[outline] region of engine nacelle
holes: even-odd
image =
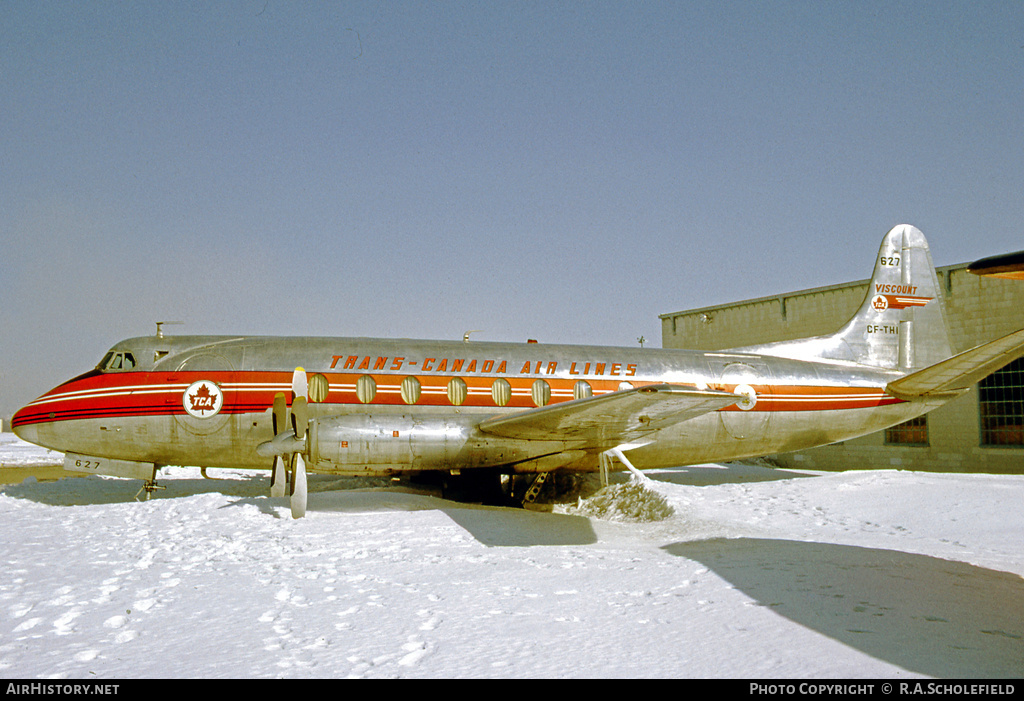
[[[320,470],[350,473],[415,471],[478,466],[482,455],[480,447],[474,448],[470,437],[473,431],[470,420],[460,423],[449,418],[416,418],[406,415],[378,415],[355,414],[317,419],[310,423],[308,454],[313,464]]]

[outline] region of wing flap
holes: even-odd
[[[729,392],[668,384],[656,384],[495,417],[482,422],[478,427],[481,431],[502,437],[538,440],[559,440],[582,441],[589,443],[622,442],[679,422],[734,404],[744,397]]]
[[[1019,357],[1024,356],[1024,329],[963,352],[943,361],[891,382],[887,386],[887,392],[900,399],[908,400],[960,393]]]

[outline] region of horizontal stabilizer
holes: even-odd
[[[1018,358],[1024,355],[1024,330],[1020,330],[1004,337],[963,352],[943,361],[889,383],[886,389],[889,394],[900,399],[909,400],[961,392]]]
[[[558,404],[496,417],[482,422],[478,427],[481,431],[500,436],[519,439],[584,441],[594,444],[610,442],[618,444],[637,436],[734,404],[744,398],[733,393],[671,384],[656,384]]]

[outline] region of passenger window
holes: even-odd
[[[542,407],[548,404],[551,398],[551,389],[549,384],[545,380],[538,379],[533,384],[531,390],[531,396],[534,404],[538,407]]]
[[[411,376],[404,379],[401,386],[401,397],[406,404],[416,404],[419,400],[421,393],[421,384],[417,378]]]
[[[447,395],[452,405],[459,406],[465,402],[468,395],[468,387],[465,381],[461,378],[456,377],[450,380],[447,387]]]
[[[581,399],[593,396],[593,391],[591,386],[585,380],[578,380],[574,386],[574,399]]]
[[[325,375],[320,373],[316,373],[309,378],[308,387],[308,398],[310,402],[316,403],[325,401],[329,392],[329,383]]]
[[[509,382],[502,378],[497,378],[492,384],[492,398],[495,404],[499,406],[506,406],[510,400],[511,396],[511,386]]]
[[[365,404],[372,402],[376,393],[376,383],[372,376],[368,375],[363,375],[357,379],[356,388],[356,393],[359,401]]]

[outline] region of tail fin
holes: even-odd
[[[910,225],[898,225],[889,231],[882,241],[865,298],[859,311],[834,335],[768,344],[749,349],[764,354],[808,360],[829,360],[855,363],[906,372],[936,364],[952,355],[944,312],[944,303],[926,239],[920,230]]]

